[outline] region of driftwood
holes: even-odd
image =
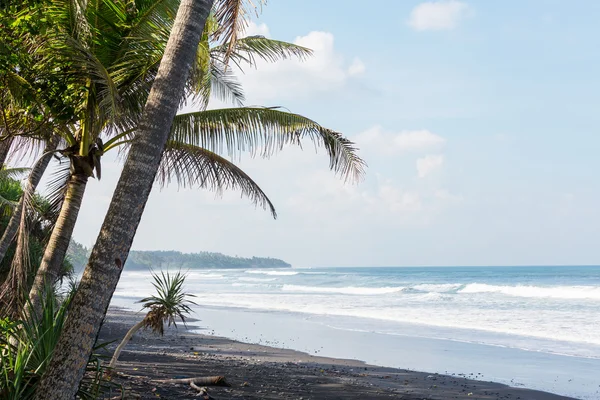
[[[207,377],[197,377],[191,378],[173,379],[155,380],[152,382],[160,383],[183,384],[190,384],[191,387],[198,386],[223,386],[230,387],[231,385],[226,381],[224,376],[211,376]]]
[[[202,396],[202,399],[205,400],[215,400],[214,398],[210,396],[206,387],[201,387],[197,386],[193,381],[189,383],[191,387],[199,392],[198,395]]]
[[[206,386],[221,386],[230,387],[231,385],[226,381],[224,376],[209,376],[207,377],[198,377],[177,379],[173,379],[151,380],[152,383],[167,384],[189,384],[193,389],[197,390],[203,400],[215,400],[208,393]],[[131,375],[120,372],[119,375],[128,378],[148,378],[146,377],[135,375]],[[123,397],[120,395],[109,399],[112,400],[121,400],[128,397]]]

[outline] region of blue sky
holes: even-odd
[[[308,147],[303,151],[288,149],[268,161],[243,157],[238,164],[259,183],[275,203],[280,217],[276,221],[234,192],[217,199],[203,190],[154,190],[133,246],[137,249],[174,249],[184,251],[218,251],[233,255],[282,257],[296,266],[600,264],[597,239],[600,235],[599,135],[600,115],[599,40],[600,1],[522,1],[500,2],[465,0],[375,2],[366,10],[359,1],[272,0],[246,32],[303,44],[316,50],[313,58],[305,62],[289,61],[261,66],[240,76],[250,105],[284,106],[343,133],[356,142],[369,166],[365,180],[357,185],[344,185],[329,171],[327,158]],[[88,246],[94,242],[121,167],[117,163],[106,162],[103,182],[91,181],[74,236]]]

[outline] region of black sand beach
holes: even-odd
[[[215,400],[228,399],[362,399],[458,399],[564,400],[568,397],[477,380],[477,372],[464,376],[441,375],[374,366],[355,360],[348,360],[314,356],[296,351],[243,343],[220,337],[193,333],[179,325],[178,329],[168,328],[163,337],[157,336],[148,331],[138,333],[121,354],[118,372],[112,379],[124,387],[126,399],[198,399],[198,392],[186,384],[159,383],[159,380],[221,375],[225,377],[231,387],[209,387],[208,392]],[[100,341],[118,340],[107,348],[112,351],[131,326],[142,318],[142,314],[111,307],[100,334]],[[121,394],[115,391],[112,396]]]

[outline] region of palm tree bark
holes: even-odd
[[[39,183],[44,173],[48,166],[52,156],[51,152],[52,152],[56,149],[58,142],[58,138],[54,138],[49,140],[44,151],[45,154],[42,157],[33,167],[29,175],[27,184],[28,190],[34,191]],[[0,240],[0,261],[3,260],[10,245],[14,239],[20,223],[20,219],[23,207],[23,198],[21,198],[11,217],[7,226]]]
[[[69,245],[73,230],[75,226],[88,179],[88,175],[79,173],[71,175],[67,184],[67,189],[60,212],[43,255],[41,263],[37,272],[31,289],[29,293],[30,304],[25,305],[26,315],[32,311],[39,316],[46,288],[52,287],[57,280]]]
[[[134,140],[103,224],[78,288],[70,306],[69,315],[45,373],[38,386],[34,399],[43,400],[73,399],[82,378],[101,324],[117,284],[150,193],[184,88],[186,79],[196,54],[193,50],[197,48],[207,18],[214,0],[182,0],[156,77],[146,104],[139,128]]]
[[[0,169],[5,167],[6,160],[7,160],[10,149],[11,146],[14,139],[14,137],[9,137],[0,142]]]
[[[115,350],[111,359],[109,366],[109,368],[114,369],[116,366],[119,356],[123,349],[138,330],[145,326],[146,323],[144,319],[136,324],[129,330],[125,336],[122,341]]]

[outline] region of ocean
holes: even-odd
[[[600,267],[582,266],[546,267],[478,267],[358,268],[214,270],[189,270],[186,282],[187,291],[195,295],[196,313],[206,331],[239,340],[275,345],[334,357],[355,358],[380,365],[444,373],[479,374],[486,379],[574,396],[584,399],[599,399],[600,341]],[[151,283],[145,272],[124,272],[111,304],[140,309],[133,301],[152,293]]]

